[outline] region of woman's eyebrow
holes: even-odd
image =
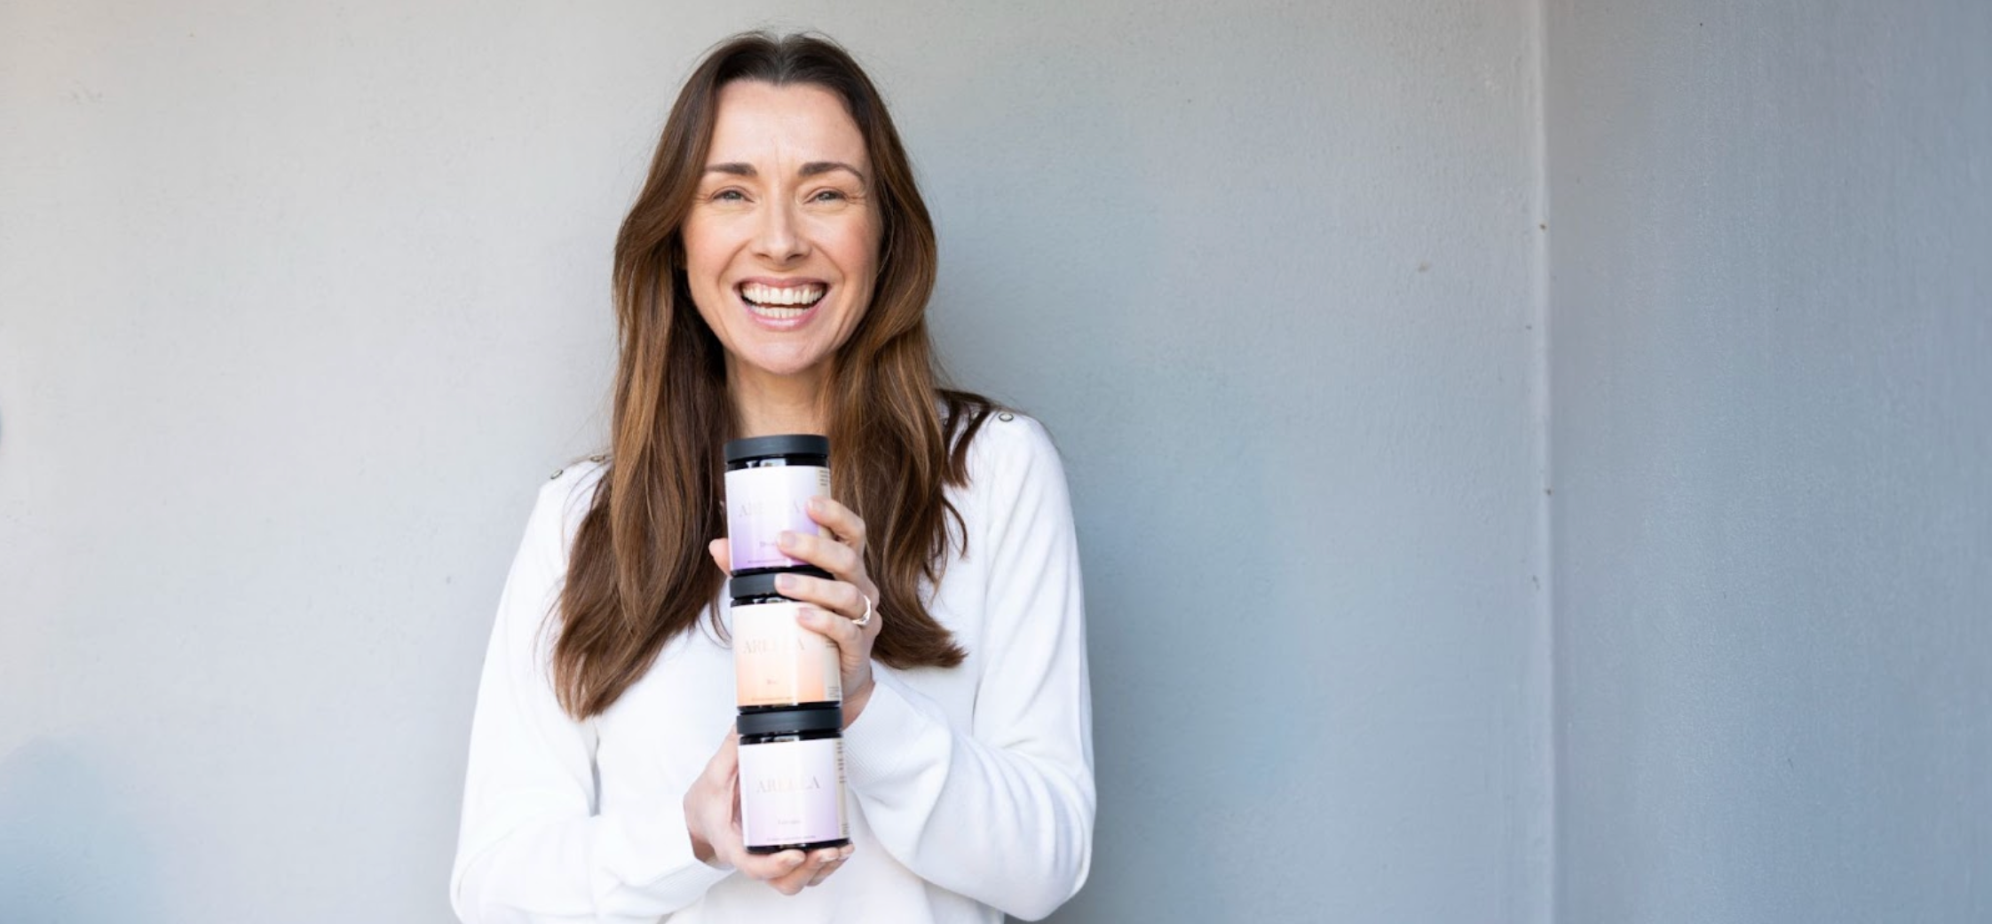
[[[799,169],[799,176],[806,178],[837,170],[843,170],[850,173],[862,182],[866,180],[864,174],[856,168],[846,163],[833,161],[818,161],[806,163]]]

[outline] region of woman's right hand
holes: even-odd
[[[849,845],[812,851],[788,850],[773,854],[753,854],[746,850],[739,818],[737,732],[730,731],[721,746],[684,797],[684,812],[695,855],[703,862],[721,869],[731,868],[751,878],[761,880],[786,895],[794,895],[806,887],[817,886],[837,870],[854,849]]]

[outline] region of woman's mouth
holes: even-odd
[[[826,294],[828,287],[820,283],[803,283],[780,285],[756,282],[739,284],[737,291],[755,317],[771,321],[793,321],[806,315]]]

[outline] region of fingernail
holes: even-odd
[[[780,548],[787,549],[792,548],[796,543],[797,540],[795,532],[784,530],[778,534],[777,541]]]
[[[799,582],[795,576],[786,573],[777,575],[776,582],[777,589],[785,594],[797,590],[797,586]]]
[[[825,499],[820,496],[811,496],[808,500],[808,509],[814,512],[823,512],[825,509]]]
[[[799,866],[805,859],[804,855],[796,852],[789,852],[785,854],[782,862],[785,867],[793,868]]]
[[[839,850],[839,859],[848,859],[854,852],[854,845],[846,845]]]

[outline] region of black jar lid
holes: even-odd
[[[773,571],[761,572],[731,577],[729,592],[733,599],[769,596],[782,596],[776,587],[776,579],[779,574],[791,573],[828,580],[833,577],[828,572],[814,567],[803,566]]]
[[[817,732],[840,732],[842,725],[842,706],[833,704],[820,707],[762,711],[740,714],[737,721],[738,734],[743,738],[764,735],[799,734]]]
[[[831,451],[828,437],[811,434],[783,434],[731,440],[726,443],[724,449],[726,461],[730,463],[753,458],[794,455],[827,457]]]

